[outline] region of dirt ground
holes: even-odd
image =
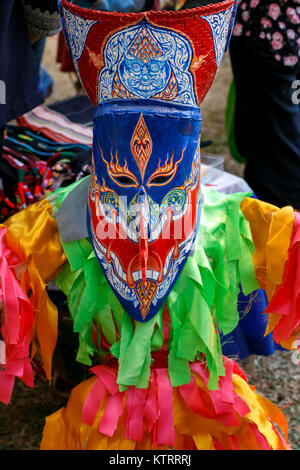
[[[58,409],[66,403],[66,398],[59,394],[40,379],[36,379],[36,385],[34,389],[30,389],[18,381],[14,391],[11,404],[7,406],[0,404],[0,450],[38,450],[46,417]],[[256,384],[256,390],[279,406],[283,411],[289,423],[289,442],[294,450],[300,450],[300,407],[299,398],[300,369],[293,359],[293,352],[279,352],[269,357],[252,357],[242,364],[248,375],[250,384]],[[230,157],[224,129],[224,119],[227,95],[229,86],[232,79],[229,59],[227,55],[218,73],[215,81],[202,106],[203,122],[203,140],[213,140],[212,145],[206,149],[207,153],[220,155],[224,157],[224,170],[243,176],[243,166],[237,163]],[[73,96],[75,92],[72,80],[68,74],[61,73],[56,62],[56,44],[57,38],[52,38],[47,41],[43,62],[55,81],[53,92],[46,102],[55,102]]]

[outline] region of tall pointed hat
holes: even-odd
[[[92,175],[90,180],[87,219],[90,240],[106,278],[119,300],[131,317],[142,322],[150,320],[162,307],[179,276],[193,245],[200,218],[200,156],[199,147],[201,127],[200,105],[212,83],[229,41],[235,15],[236,0],[227,0],[188,10],[133,13],[104,12],[81,8],[65,0],[61,0],[60,8],[66,41],[82,84],[96,108],[94,122]]]

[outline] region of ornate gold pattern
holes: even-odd
[[[150,134],[143,117],[142,112],[141,115],[133,134],[131,141],[131,151],[134,158],[140,171],[141,176],[143,180],[147,165],[152,153],[152,146],[153,148],[152,140]]]

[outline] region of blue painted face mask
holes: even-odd
[[[172,117],[168,113],[171,108],[152,105],[146,109],[143,102],[137,102],[134,110],[125,103],[123,107],[114,103],[99,105],[94,120],[93,166],[94,170],[90,183],[88,216],[90,237],[104,273],[120,301],[132,317],[140,321],[151,319],[162,306],[179,275],[193,244],[199,219],[198,207],[200,192],[199,177],[200,171],[199,137],[201,125],[199,109],[177,109],[172,106]],[[172,141],[168,138],[172,128]]]

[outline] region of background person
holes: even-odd
[[[257,197],[278,206],[292,205],[296,209],[300,210],[300,106],[293,97],[296,91],[294,87],[300,78],[300,0],[282,0],[271,2],[259,0],[241,0],[238,5],[237,16],[230,45],[230,52],[235,89],[235,94],[233,134],[237,150],[245,162],[245,179],[253,190]]]

